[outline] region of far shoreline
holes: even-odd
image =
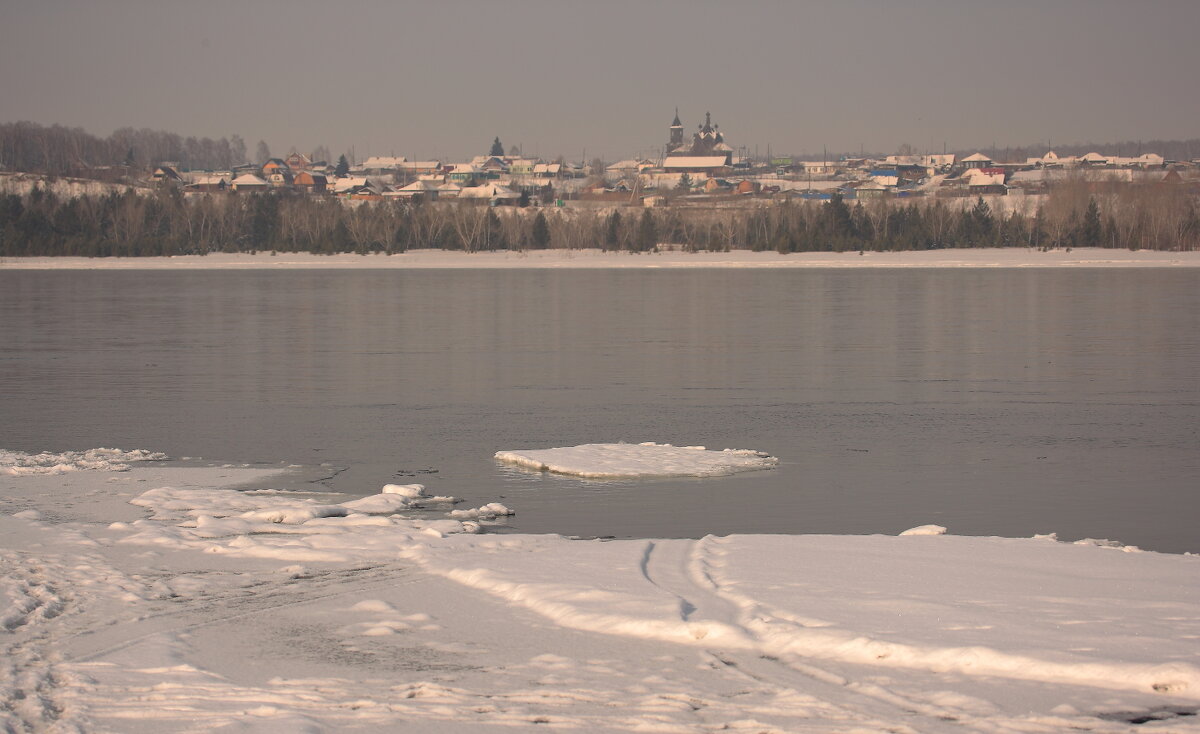
[[[1200,251],[1181,252],[1078,248],[1043,251],[1032,248],[986,248],[891,252],[810,252],[785,254],[739,250],[728,252],[685,252],[674,250],[644,253],[605,252],[598,249],[474,252],[435,250],[416,250],[394,254],[354,254],[318,255],[307,253],[216,253],[200,256],[86,258],[82,257],[0,257],[0,271],[11,270],[376,270],[472,269],[673,269],[720,268],[753,269],[954,268],[1200,268]]]

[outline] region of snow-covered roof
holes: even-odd
[[[1005,183],[1005,174],[1002,172],[987,173],[980,169],[972,169],[963,174],[969,186],[1001,185]]]
[[[248,173],[236,177],[232,182],[233,187],[249,186],[268,186],[267,181],[254,174]]]
[[[368,185],[368,179],[365,177],[346,177],[335,180],[334,185],[334,192],[340,192],[348,191],[354,188]]]
[[[978,152],[963,159],[963,162],[991,162],[992,159]]]
[[[721,167],[726,165],[726,156],[676,156],[668,157],[664,162],[664,169],[694,168],[699,169]]]
[[[397,165],[402,169],[430,169],[430,170],[439,168],[441,165],[440,161],[403,161]]]
[[[208,186],[218,185],[222,183],[229,183],[228,179],[224,176],[216,175],[206,175],[198,178],[193,182],[197,185],[210,185]]]
[[[398,157],[392,156],[371,156],[362,164],[365,169],[384,169],[395,168],[407,160],[402,156]]]
[[[479,186],[462,188],[459,194],[460,198],[486,198],[490,199],[497,198],[504,199],[515,198],[519,198],[520,194],[504,186],[494,183],[489,183]]]
[[[397,189],[401,192],[415,192],[434,191],[439,190],[440,186],[438,182],[427,180],[419,180]]]
[[[613,171],[632,170],[638,170],[646,163],[635,159],[626,159],[607,166],[607,170]]]

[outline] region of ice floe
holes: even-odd
[[[701,446],[678,447],[667,444],[649,442],[637,444],[586,444],[572,447],[526,450],[504,450],[496,453],[495,458],[499,461],[535,470],[595,479],[651,478],[664,477],[710,477],[771,468],[778,464],[778,459],[759,451],[739,449],[709,450]]]
[[[159,461],[167,459],[165,454],[142,450],[123,451],[119,449],[99,448],[83,451],[70,451],[59,453],[46,452],[35,454],[30,454],[0,449],[0,475],[6,474],[14,476],[31,475],[49,475],[81,470],[104,471],[127,471],[132,462]]]

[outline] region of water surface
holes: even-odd
[[[962,534],[1112,538],[1151,549],[1200,552],[1195,523],[1200,462],[1200,273],[1190,269],[745,271],[713,269],[665,272],[508,270],[263,272],[0,272],[0,447],[30,451],[119,446],[225,462],[329,464],[333,490],[365,495],[392,481],[418,481],[476,505],[499,500],[518,510],[511,529],[573,535],[687,537],[713,533],[892,533],[932,521]],[[587,482],[500,467],[490,458],[495,451],[623,440],[758,449],[782,458],[780,468],[721,479]]]

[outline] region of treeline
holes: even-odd
[[[692,249],[722,250],[727,249],[775,250],[782,253],[818,251],[893,251],[953,248],[1026,247],[1043,248],[1094,247],[1163,250],[1192,250],[1200,248],[1200,207],[1196,196],[1181,187],[1133,185],[1098,193],[1083,185],[1069,184],[1053,188],[1039,205],[1017,198],[991,200],[1005,203],[1008,212],[995,211],[986,199],[948,201],[937,199],[908,202],[882,198],[851,205],[837,196],[824,203],[791,203],[730,216],[722,211],[679,216],[672,212],[663,219],[669,242],[679,242]]]
[[[827,202],[796,201],[750,209],[723,210],[677,207],[599,211],[582,209],[494,208],[461,202],[412,203],[382,202],[349,207],[338,199],[271,195],[213,195],[190,200],[171,187],[148,195],[126,192],[66,199],[37,188],[26,196],[0,195],[0,256],[149,256],[272,251],[317,253],[399,253],[410,249],[511,250],[554,248],[644,252],[667,242],[693,251],[774,250],[782,253],[816,251],[882,251],[998,247],[1096,247],[1190,251],[1200,247],[1200,211],[1196,196],[1179,187],[1132,185],[1101,194],[1082,186],[1059,186],[1037,207],[1016,205],[1011,212],[997,212],[982,197],[963,205],[937,200],[906,203],[884,199],[850,204],[837,197]]]
[[[104,139],[88,133],[81,128],[72,128],[59,125],[45,126],[30,122],[0,123],[0,169],[64,176],[77,176],[115,180],[127,171],[117,169],[143,171],[163,161],[173,161],[188,169],[227,170],[248,160],[245,142],[237,135],[217,139],[188,137],[157,130],[120,128]],[[102,175],[107,168],[111,176]]]

